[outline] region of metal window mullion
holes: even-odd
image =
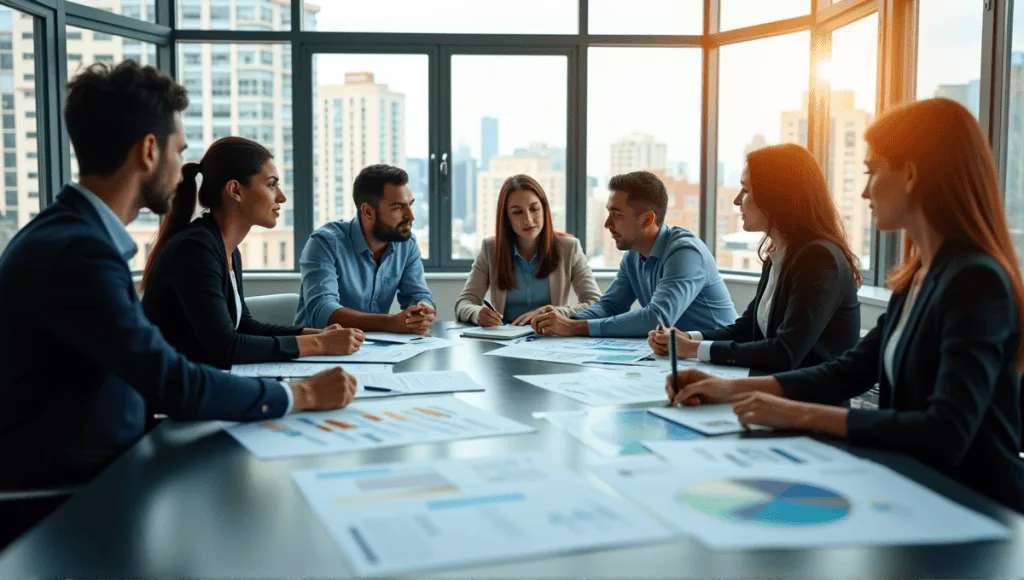
[[[299,49],[292,47],[292,102],[293,112],[292,165],[294,178],[293,203],[293,270],[298,270],[302,250],[313,231],[314,219],[313,197],[314,169],[314,125],[312,89],[312,65],[313,53],[305,48]]]
[[[717,174],[718,146],[718,122],[720,49],[711,41],[711,37],[718,32],[720,20],[720,0],[706,0],[704,16],[704,45],[702,49],[702,106],[700,145],[700,229],[699,235],[711,251],[713,255],[717,255],[717,205],[718,183],[720,178]]]
[[[1000,191],[1005,196],[1005,176],[1007,147],[1009,102],[1008,86],[1010,67],[1010,45],[1012,38],[1012,0],[990,0],[984,13],[983,26],[983,40],[980,81],[979,110],[979,121],[987,133],[996,163]]]

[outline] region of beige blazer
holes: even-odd
[[[570,236],[562,236],[555,239],[559,255],[559,266],[548,276],[552,305],[565,316],[571,316],[600,299],[601,293],[592,273],[578,239]],[[475,259],[468,279],[455,305],[456,319],[477,324],[479,312],[484,308],[482,301],[489,292],[490,301],[499,312],[504,312],[506,292],[497,288],[497,275],[494,262],[495,237],[489,237],[484,240],[480,251]],[[568,306],[570,284],[580,303]]]

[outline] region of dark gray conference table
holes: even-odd
[[[396,371],[463,369],[488,388],[487,393],[459,394],[460,399],[538,428],[533,434],[296,459],[260,461],[224,433],[217,422],[191,423],[165,421],[53,514],[0,554],[0,579],[69,577],[86,578],[164,577],[187,578],[331,578],[351,576],[350,569],[289,476],[294,469],[340,467],[383,462],[475,457],[538,449],[553,461],[580,472],[603,458],[546,422],[532,417],[534,411],[583,409],[577,402],[518,381],[511,375],[564,372],[577,367],[480,355],[498,345],[464,339],[457,347],[428,352],[396,367]],[[1009,524],[1015,533],[1011,541],[938,546],[727,552],[714,552],[684,537],[658,545],[588,552],[440,572],[430,576],[450,578],[685,577],[1024,577],[1024,519],[907,457],[853,448],[856,453],[874,459],[963,504]],[[455,338],[438,323],[435,335]]]

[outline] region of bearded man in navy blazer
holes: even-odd
[[[179,113],[189,105],[186,90],[160,71],[128,61],[112,67],[96,63],[69,82],[65,119],[80,168],[80,180],[65,187],[54,203],[18,233],[0,258],[0,370],[0,488],[22,488],[85,481],[144,435],[147,414],[162,412],[176,418],[244,421],[279,417],[291,411],[339,408],[349,403],[355,394],[356,380],[338,368],[293,384],[234,376],[220,370],[190,362],[171,347],[144,315],[126,262],[138,251],[126,228],[144,207],[163,215],[181,178],[182,154],[186,146]]]

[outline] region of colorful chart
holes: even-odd
[[[604,414],[592,414],[587,417],[585,427],[586,433],[602,441],[620,448],[620,455],[633,455],[650,453],[640,442],[646,440],[690,440],[702,438],[702,434],[657,416],[644,410],[631,410]]]
[[[823,487],[792,481],[761,479],[721,479],[696,484],[680,492],[676,498],[680,503],[707,515],[733,523],[773,526],[802,527],[827,524],[847,517],[852,509],[851,502],[837,492]]]

